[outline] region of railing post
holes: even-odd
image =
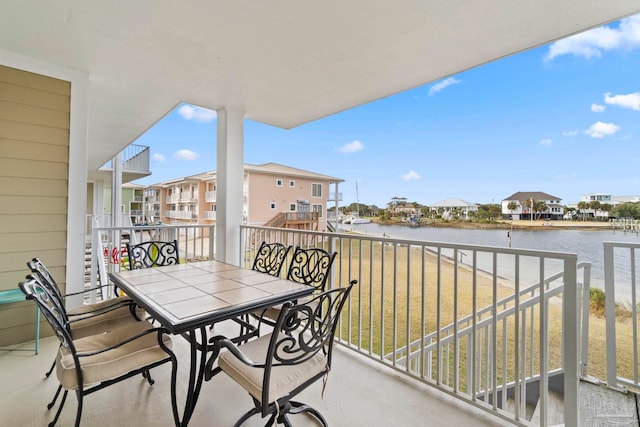
[[[604,241],[604,264],[605,298],[606,335],[607,336],[606,353],[607,375],[607,384],[611,387],[617,387],[617,374],[616,357],[617,353],[616,344],[616,332],[615,293],[614,268],[614,246]]]
[[[564,384],[565,426],[570,427],[578,427],[578,407],[579,369],[579,338],[578,327],[580,314],[578,302],[577,287],[577,255],[571,255],[564,259],[564,276],[563,309],[563,350]]]

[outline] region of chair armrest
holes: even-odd
[[[125,340],[119,342],[107,347],[102,348],[98,350],[86,352],[79,352],[75,354],[79,357],[85,357],[92,356],[106,352],[120,347],[124,345],[147,335],[152,334],[158,334],[158,343],[165,352],[169,351],[163,343],[162,335],[170,333],[167,329],[160,327],[155,328],[151,328],[132,336]]]
[[[262,363],[257,363],[253,361],[242,352],[231,340],[224,336],[216,336],[212,338],[211,337],[210,342],[213,342],[213,346],[212,355],[206,365],[212,365],[215,360],[218,356],[222,348],[225,348],[229,351],[243,363],[249,366],[260,368],[264,368],[266,364]]]
[[[120,309],[124,307],[129,307],[132,314],[135,313],[136,305],[134,301],[129,299],[125,300],[121,300],[113,301],[113,304],[106,305],[102,307],[80,313],[76,313],[68,314],[69,322],[67,323],[71,323],[103,315],[112,311]]]

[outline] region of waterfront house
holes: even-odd
[[[518,220],[523,219],[532,220],[536,219],[555,220],[562,219],[564,212],[564,207],[561,203],[561,199],[543,192],[517,192],[503,200],[501,204],[502,217],[505,219],[511,219]],[[536,210],[536,203],[544,202],[544,209]]]
[[[555,1],[517,2],[502,0],[491,2],[410,2],[366,1],[309,3],[305,2],[157,2],[149,1],[119,2],[116,8],[108,2],[5,0],[0,4],[0,172],[2,176],[0,250],[0,289],[12,289],[25,275],[24,261],[34,256],[43,257],[67,292],[80,291],[84,286],[85,214],[95,210],[101,183],[93,178],[95,172],[180,103],[187,102],[217,111],[216,220],[218,230],[215,243],[217,259],[240,265],[243,208],[244,120],[249,120],[288,129],[455,74],[468,69],[640,12],[638,0],[569,0],[560,7]],[[564,324],[566,426],[576,427],[578,410],[575,313],[569,313]],[[0,311],[0,345],[19,343],[33,339],[33,304],[20,303]],[[454,417],[462,411],[435,402],[428,419],[442,415],[452,418],[438,420],[439,424],[462,423]],[[10,407],[23,412],[14,424],[28,424],[33,411],[25,406],[33,397],[31,392]],[[497,409],[495,389],[491,415],[524,426],[519,413],[509,415]],[[575,284],[575,259],[565,258],[566,283]],[[343,410],[366,412],[367,397]],[[452,397],[460,395],[456,386],[438,389]],[[468,408],[483,406],[476,395],[472,395]],[[380,378],[374,375],[357,377],[359,383]],[[77,296],[66,301],[71,306],[83,303]],[[365,396],[385,385],[372,384]],[[381,424],[394,425],[394,419],[377,419]],[[12,382],[2,382],[7,389],[19,390]],[[455,361],[456,351],[447,352]],[[136,411],[122,412],[136,417]]]
[[[428,206],[428,207],[431,212],[435,212],[445,220],[454,219],[470,219],[474,214],[478,212],[479,206],[476,204],[457,198],[449,198]]]

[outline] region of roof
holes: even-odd
[[[559,201],[562,200],[558,197],[542,192],[517,192],[506,198],[502,201],[524,201],[532,199],[536,201],[540,201],[555,200]]]
[[[0,4],[0,63],[7,65],[14,63],[43,71],[54,78],[70,74],[87,76],[86,100],[88,124],[88,170],[95,170],[132,142],[180,103],[185,102],[216,110],[226,107],[244,113],[247,119],[283,128],[290,128],[422,85],[482,64],[640,12],[639,0],[566,0],[559,4],[557,0],[516,1],[510,0],[433,0],[269,1],[185,0],[178,2],[143,0],[114,2],[106,0],[3,0]]]
[[[261,173],[273,175],[287,176],[321,180],[340,183],[345,181],[343,179],[304,170],[272,162],[259,165],[244,164],[244,173]],[[189,176],[165,181],[156,185],[169,185],[181,182],[190,182],[211,179],[215,179],[216,171],[213,170]]]
[[[458,198],[448,198],[432,205],[430,206],[433,207],[478,207],[478,205]]]

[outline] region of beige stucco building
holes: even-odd
[[[342,179],[275,163],[267,163],[259,165],[244,165],[243,207],[242,222],[251,225],[267,225],[314,230],[327,230],[327,207],[337,206],[339,196],[338,186]],[[190,223],[208,224],[216,222],[217,198],[217,175],[215,170],[203,173],[171,180],[148,186],[145,190],[145,207],[148,220],[171,224]]]

